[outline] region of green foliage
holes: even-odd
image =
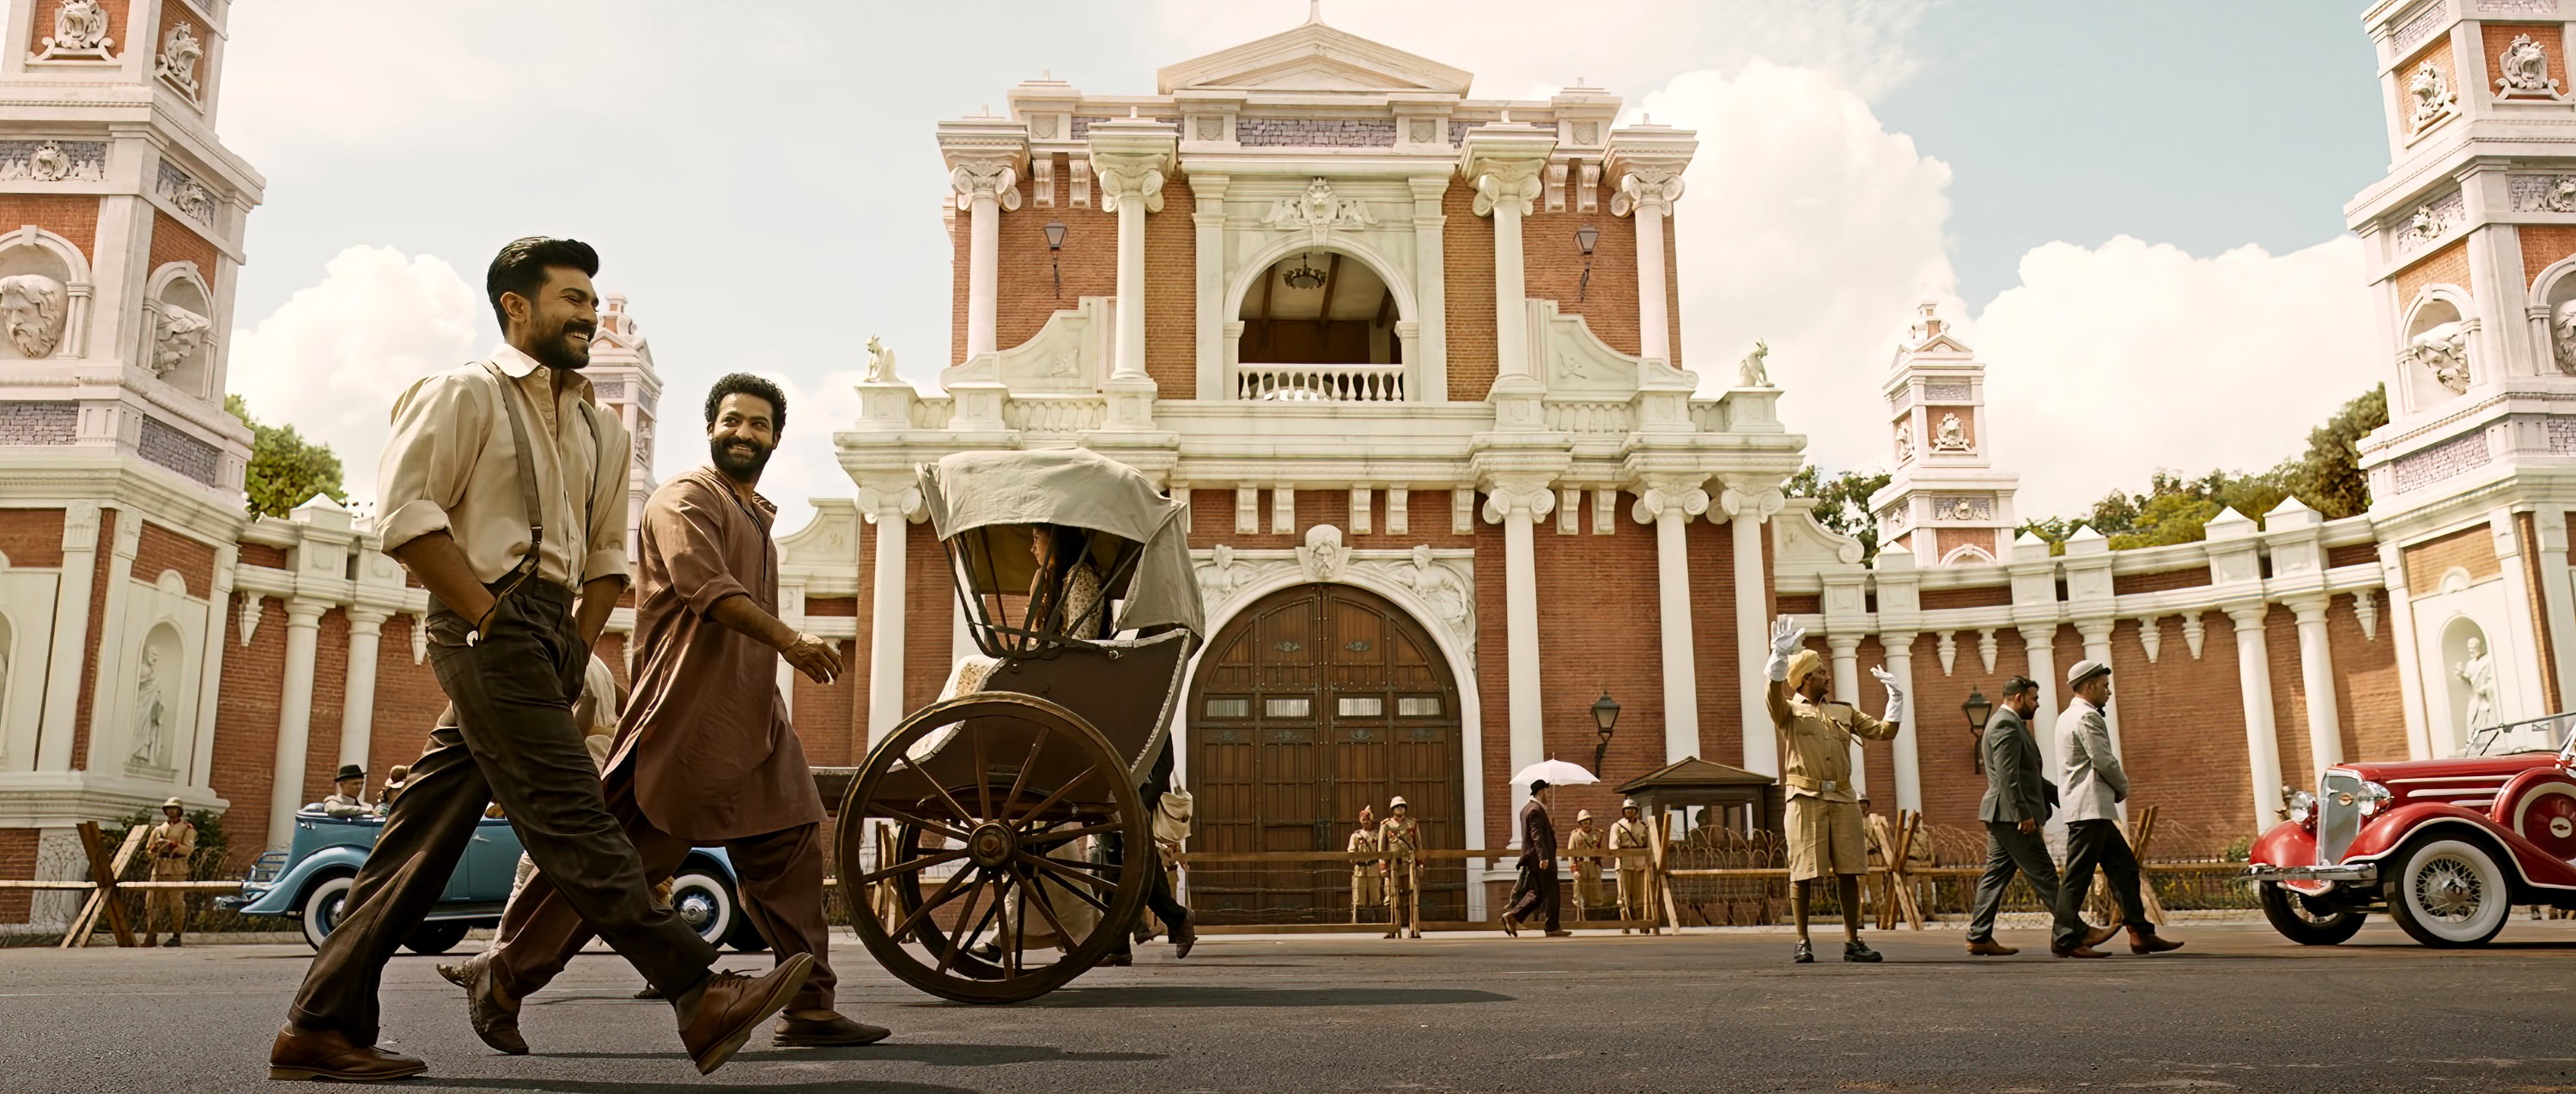
[[[226,395],[225,409],[254,430],[252,454],[244,474],[248,513],[283,518],[318,493],[338,502],[346,500],[341,463],[329,447],[305,442],[292,426],[271,427],[251,418],[240,395]]]
[[[1784,494],[1818,499],[1812,513],[1819,523],[1839,534],[1860,540],[1864,560],[1874,559],[1878,546],[1876,522],[1868,507],[1868,499],[1892,480],[1888,472],[1844,471],[1827,480],[1815,465],[1809,463],[1784,485]]]
[[[2365,512],[2370,502],[2367,480],[2359,468],[2358,442],[2370,432],[2389,422],[2385,386],[2380,385],[2345,404],[2333,417],[2310,433],[2307,452],[2283,464],[2280,469],[2290,490],[2327,519],[2337,519]]]
[[[2358,441],[2387,421],[2385,390],[2381,385],[2348,402],[2328,421],[2311,432],[2306,452],[2265,471],[2249,474],[2214,470],[2189,479],[2170,469],[2156,471],[2145,493],[2110,492],[2081,516],[2028,520],[2020,529],[2052,543],[2052,553],[2062,553],[2063,543],[2080,524],[2106,536],[2113,551],[2191,542],[2205,538],[2205,525],[2229,508],[2249,516],[2260,525],[2266,514],[2293,496],[2328,520],[2364,513],[2370,504],[2367,483],[2359,468]]]

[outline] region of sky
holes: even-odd
[[[1685,360],[1716,387],[1756,339],[1768,340],[1784,417],[1827,471],[1884,468],[1890,453],[1878,391],[1917,302],[1934,300],[1989,368],[1989,447],[2020,475],[2023,517],[2070,513],[2161,468],[2258,470],[2302,449],[2307,430],[2382,377],[2357,240],[2343,230],[2341,205],[2387,166],[2374,66],[2355,0],[2070,4],[2037,0],[1372,0],[1324,0],[1327,23],[1475,73],[1475,97],[1541,98],[1579,80],[1625,97],[1624,117],[1695,128],[1701,146],[1675,214]],[[440,0],[266,0],[233,8],[217,132],[268,178],[264,205],[252,213],[235,311],[230,385],[263,421],[291,423],[341,454],[354,498],[370,497],[387,406],[416,377],[483,355],[497,340],[479,274],[499,244],[524,234],[576,236],[602,250],[601,288],[627,294],[666,384],[661,412],[677,426],[716,375],[751,370],[783,380],[792,424],[762,488],[800,525],[804,498],[850,494],[828,434],[855,416],[866,340],[881,335],[916,385],[930,392],[950,346],[950,246],[938,212],[947,181],[932,134],[938,120],[1004,107],[1008,87],[1045,72],[1096,94],[1151,93],[1156,68],[1289,28],[1308,16],[1305,0],[1109,0],[1083,5],[986,0],[967,18],[946,5],[769,0],[752,19],[677,0]],[[658,430],[657,468],[665,477],[705,459],[696,430]]]

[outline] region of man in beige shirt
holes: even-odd
[[[434,668],[455,714],[432,733],[349,895],[343,918],[318,950],[271,1051],[271,1078],[378,1081],[426,1071],[418,1058],[379,1049],[377,988],[385,961],[441,895],[488,804],[501,806],[530,856],[589,925],[673,1003],[683,1044],[702,1074],[722,1065],[810,976],[811,955],[797,955],[761,978],[710,971],[717,952],[670,909],[653,903],[640,855],[605,804],[594,765],[571,716],[591,650],[626,582],[628,436],[581,376],[597,324],[596,252],[578,241],[527,237],[506,245],[490,266],[485,284],[506,341],[490,358],[420,380],[397,400],[380,474],[381,543],[430,593],[427,624]],[[516,1003],[486,977],[469,990],[468,1021],[487,1044],[506,1053],[527,1052],[515,1028]]]
[[[184,819],[184,804],[173,796],[162,805],[164,820],[147,830],[146,844],[150,859],[150,879],[154,881],[189,881],[191,863],[198,837],[196,826]],[[185,923],[187,894],[184,890],[154,890],[147,897],[143,946],[157,946],[156,923],[165,920],[170,924],[169,946],[180,946]]]
[[[1774,625],[1766,696],[1780,745],[1781,779],[1787,797],[1786,826],[1793,912],[1799,934],[1792,961],[1802,964],[1815,960],[1807,932],[1813,880],[1833,874],[1846,930],[1845,962],[1875,963],[1883,958],[1860,940],[1859,876],[1867,870],[1861,811],[1851,777],[1854,739],[1890,740],[1901,730],[1905,695],[1889,674],[1873,669],[1873,674],[1888,692],[1885,718],[1873,718],[1848,705],[1825,701],[1830,679],[1820,655],[1803,647],[1804,631],[1784,615]]]

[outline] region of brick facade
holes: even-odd
[[[51,568],[61,566],[63,561],[64,510],[58,509],[0,509],[0,556],[5,556],[11,566],[25,568]]]
[[[2436,284],[2451,285],[2472,296],[2475,292],[2468,258],[2467,241],[2462,239],[2425,253],[2394,277],[2400,306],[2413,302],[2425,287]]]
[[[87,195],[19,194],[0,194],[0,225],[13,226],[31,224],[63,237],[94,263],[96,259],[95,244],[100,198]],[[49,14],[44,25],[50,28]]]
[[[195,263],[198,273],[211,284],[217,269],[218,251],[197,229],[165,212],[155,209],[149,261],[151,270],[155,271],[172,262],[186,261]]]
[[[1442,205],[1446,356],[1449,400],[1480,401],[1485,398],[1497,374],[1496,299],[1493,277],[1495,249],[1492,221],[1473,212],[1473,188],[1453,180],[1444,195]],[[1524,229],[1524,255],[1535,252]]]
[[[2410,595],[2419,598],[2437,592],[2443,575],[2454,568],[2464,569],[2471,583],[2482,582],[2500,575],[2501,564],[2495,550],[2490,526],[2482,523],[2402,548],[2401,555]]]

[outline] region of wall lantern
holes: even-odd
[[[1591,266],[1591,261],[1600,232],[1596,228],[1588,224],[1576,229],[1575,238],[1584,260],[1584,266],[1579,284],[1578,298],[1579,302],[1588,296],[1588,283]]]
[[[1609,696],[1605,688],[1601,696],[1590,708],[1596,723],[1598,739],[1593,770],[1596,776],[1600,774],[1605,756],[1613,736],[1615,725],[1622,707]]]
[[[1982,737],[1991,717],[1993,705],[1979,690],[1972,689],[1971,696],[1963,703],[1961,708],[1967,719],[1971,732],[1973,760],[1975,768],[1980,773],[1984,772]]]
[[[1050,253],[1051,272],[1054,283],[1055,295],[1060,298],[1061,294],[1061,278],[1058,258],[1066,233],[1066,226],[1061,220],[1051,220],[1044,225],[1043,230]]]

